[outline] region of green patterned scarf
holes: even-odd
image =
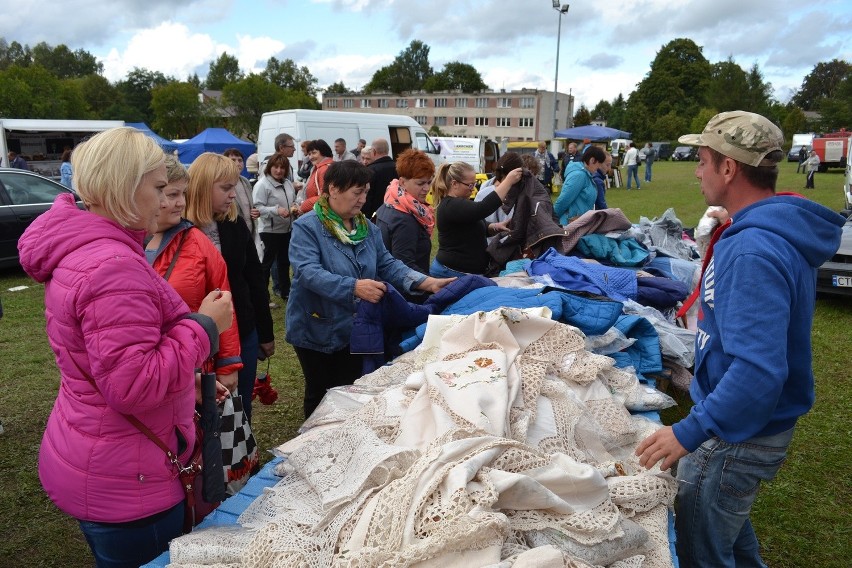
[[[340,241],[345,244],[356,245],[365,239],[368,233],[367,220],[364,214],[360,213],[352,219],[353,224],[356,229],[352,232],[348,231],[344,225],[341,217],[330,208],[328,200],[328,195],[324,194],[316,201],[313,209],[327,230],[333,234]]]

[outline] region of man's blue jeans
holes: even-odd
[[[629,190],[631,187],[631,177],[635,180],[636,186],[638,190],[640,187],[638,176],[638,164],[636,165],[627,165],[627,189]]]
[[[646,182],[651,182],[652,180],[652,164],[654,163],[646,160],[645,165],[645,173],[644,177]],[[637,184],[638,186],[638,181]]]
[[[467,273],[457,271],[447,267],[441,263],[437,259],[433,259],[428,274],[434,278],[443,278],[462,277],[467,275]]]
[[[78,521],[93,554],[98,568],[136,568],[153,560],[168,548],[169,542],[182,534],[184,515],[184,503],[182,501],[170,509],[147,518],[127,523],[100,523],[88,521]]]
[[[679,461],[677,471],[679,487],[675,515],[678,560],[681,568],[707,567],[720,568],[726,567],[737,568],[766,567],[759,554],[759,546],[749,516],[761,482],[773,479],[786,458],[786,452],[793,435],[793,429],[775,435],[753,438],[737,444],[730,444],[715,438],[709,440]]]

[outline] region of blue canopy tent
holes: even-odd
[[[213,152],[219,154],[230,148],[235,148],[241,152],[245,158],[256,152],[256,145],[238,138],[223,128],[208,128],[196,136],[180,144],[178,148],[178,153],[181,163],[189,165],[201,154],[205,152]]]
[[[135,128],[143,132],[155,140],[164,151],[170,153],[178,149],[179,144],[171,141],[160,136],[149,128],[145,123],[125,123],[127,126]]]
[[[606,141],[618,138],[630,138],[631,133],[613,128],[593,125],[586,125],[567,129],[559,130],[554,133],[554,138],[563,138],[577,140],[588,139],[593,142]]]

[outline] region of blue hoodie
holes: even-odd
[[[560,224],[567,225],[571,219],[593,209],[597,194],[597,187],[594,182],[591,174],[586,168],[582,161],[570,163],[566,168],[564,181],[561,192],[554,205],[554,212],[559,218]]]
[[[692,451],[714,435],[729,443],[738,443],[753,437],[774,435],[792,428],[798,417],[809,411],[815,400],[810,337],[815,303],[816,269],[833,255],[839,246],[843,217],[822,206],[797,196],[775,196],[750,205],[734,215],[732,224],[715,244],[713,256],[702,278],[696,342],[695,377],[689,390],[695,404],[687,417],[673,426],[674,434],[686,450]]]

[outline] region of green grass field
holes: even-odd
[[[788,461],[775,481],[763,487],[752,515],[766,561],[773,568],[819,567],[846,567],[852,557],[851,472],[845,461],[852,451],[849,411],[852,406],[852,353],[849,335],[852,324],[852,300],[819,298],[813,332],[813,350],[818,399],[814,410],[800,421]],[[44,331],[43,287],[31,281],[19,270],[0,271],[0,293],[6,313],[0,324],[0,415],[5,431],[0,437],[0,500],[6,512],[0,517],[0,567],[27,566],[75,568],[93,566],[93,560],[75,521],[58,511],[40,488],[37,472],[37,457],[41,436],[58,388],[58,375]],[[611,188],[606,197],[610,206],[620,208],[636,223],[643,216],[654,219],[672,207],[685,226],[695,226],[705,207],[694,172],[695,163],[659,162],[654,165],[654,181],[637,192]],[[255,405],[255,430],[261,448],[270,448],[294,436],[302,418],[302,383],[299,365],[291,348],[283,340],[283,309],[274,310],[278,353],[271,360],[270,373],[281,397],[274,406]],[[809,190],[807,196],[837,211],[843,206],[841,171],[833,171],[816,175],[817,190]],[[795,174],[795,164],[784,162],[778,190],[802,191],[804,176]],[[671,422],[689,406],[683,399],[679,408],[664,414],[664,421]],[[29,288],[15,292],[6,291],[21,284]],[[771,325],[771,314],[767,314],[767,325]]]

